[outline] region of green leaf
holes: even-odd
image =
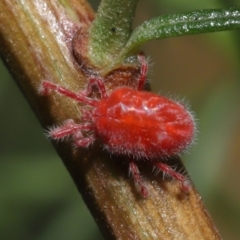
[[[97,12],[96,18],[93,23],[90,29],[89,34],[89,40],[88,55],[95,66],[101,67],[111,64],[113,60],[118,54],[126,44],[132,31],[132,23],[134,16],[136,7],[138,0],[103,0]]]
[[[145,22],[134,30],[128,42],[120,54],[118,60],[120,61],[128,55],[130,54],[137,48],[144,43],[150,40],[179,36],[194,34],[206,33],[226,30],[230,30],[240,28],[240,9],[230,8],[231,9],[209,10],[201,10],[178,14],[157,17]]]

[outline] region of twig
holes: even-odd
[[[142,199],[135,190],[132,182],[126,174],[127,168],[121,159],[103,152],[99,144],[95,144],[93,148],[86,150],[80,150],[73,147],[68,141],[55,144],[56,149],[74,180],[87,205],[92,213],[106,239],[192,239],[221,239],[211,219],[203,205],[200,197],[194,187],[187,196],[181,193],[178,183],[161,179],[161,176],[154,176],[145,163],[141,165],[147,178],[145,179],[151,195],[146,199]],[[76,92],[83,88],[87,81],[86,77],[77,69],[77,65],[73,57],[71,42],[77,30],[81,28],[88,28],[94,16],[88,4],[83,0],[55,1],[57,0],[39,1],[35,0],[31,1],[0,0],[0,54],[42,125],[44,127],[61,122],[69,118],[79,119],[78,105],[70,100],[54,94],[48,97],[39,96],[38,91],[40,83],[43,79],[51,80]],[[173,163],[181,167],[180,159],[172,159]],[[65,2],[62,6],[60,2]]]

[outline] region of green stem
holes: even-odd
[[[119,53],[127,42],[132,31],[132,23],[134,16],[136,7],[138,0],[103,0],[100,5],[97,14],[96,18],[93,23],[90,29],[89,34],[89,42],[88,55],[94,65],[101,68],[105,65],[111,64],[117,53]]]

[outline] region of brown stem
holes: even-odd
[[[140,164],[143,173],[146,177],[146,184],[149,189],[150,195],[147,199],[142,199],[135,190],[132,179],[127,176],[127,166],[118,158],[101,150],[100,144],[95,144],[93,148],[87,150],[74,149],[70,143],[66,142],[54,144],[57,150],[99,226],[106,239],[200,239],[221,239],[194,186],[187,196],[181,193],[177,182],[162,180],[160,175],[154,177],[147,163]],[[79,119],[78,106],[75,102],[55,94],[45,97],[39,96],[38,91],[41,80],[46,79],[58,83],[76,92],[83,88],[88,80],[76,67],[76,63],[73,57],[71,46],[72,39],[78,29],[88,28],[94,16],[88,4],[83,0],[75,0],[61,1],[51,0],[33,1],[0,0],[0,54],[39,120],[43,126],[60,123],[68,118]],[[173,163],[181,165],[179,159],[172,159]]]

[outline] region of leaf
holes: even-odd
[[[94,65],[100,67],[104,65],[109,65],[126,44],[132,31],[132,23],[134,16],[136,7],[138,0],[103,0],[99,8],[95,19],[90,29],[89,34],[89,56]]]
[[[199,10],[186,13],[176,14],[157,17],[145,22],[141,25],[135,29],[130,37],[128,42],[124,48],[118,58],[121,59],[128,55],[141,45],[146,42],[150,40],[179,36],[194,34],[206,33],[227,30],[231,30],[235,29],[240,28],[240,9],[230,8],[231,9],[209,10]]]

